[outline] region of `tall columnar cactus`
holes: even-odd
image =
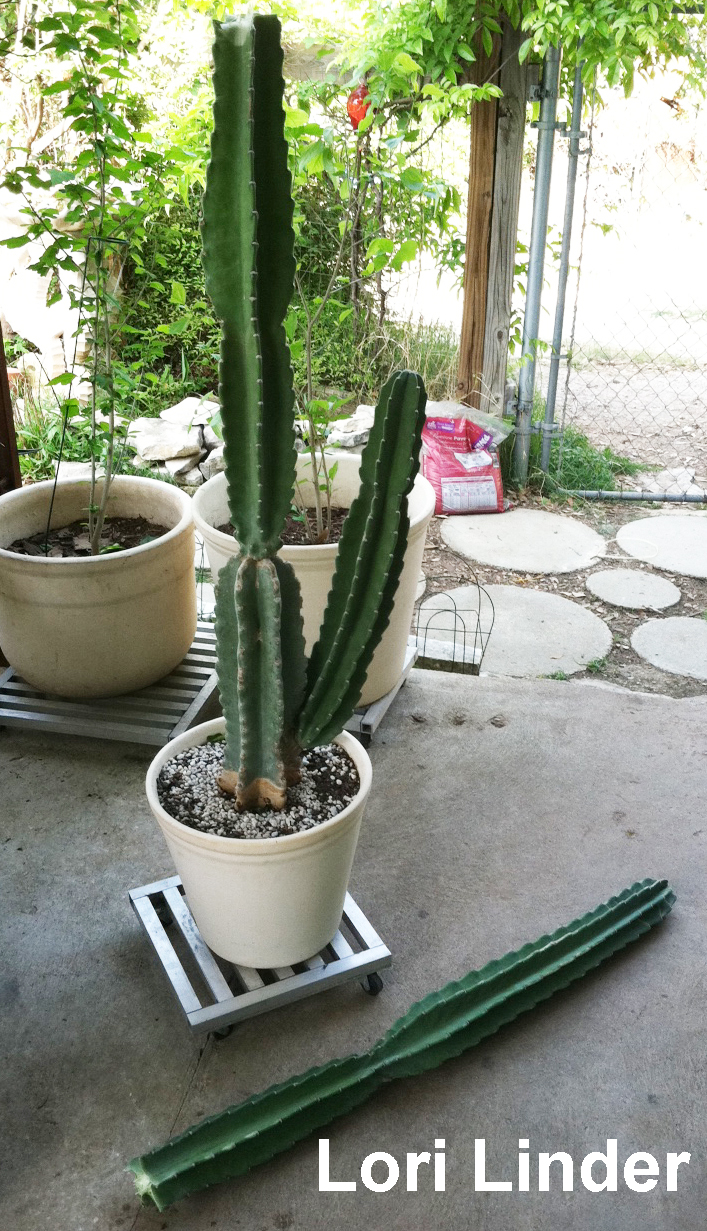
[[[398,372],[382,390],[369,443],[362,458],[360,491],[349,512],[339,547],[336,571],[320,637],[306,665],[299,586],[291,567],[276,556],[295,483],[294,393],[284,321],[293,290],[295,266],[291,191],[284,127],[282,61],[279,20],[270,16],[243,16],[215,23],[214,66],[214,126],[203,206],[202,238],[207,290],[222,324],[219,394],[222,414],[229,507],[240,553],[221,571],[217,591],[216,618],[220,689],[226,724],[223,786],[234,791],[239,808],[284,807],[287,785],[298,779],[300,750],[330,739],[340,731],[356,705],[372,654],[389,619],[401,570],[408,526],[407,500],[417,469],[426,395],[419,375]]]

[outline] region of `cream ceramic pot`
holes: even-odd
[[[356,764],[360,782],[359,792],[341,813],[308,831],[271,839],[237,839],[202,833],[172,818],[159,803],[156,784],[162,766],[180,751],[204,743],[209,736],[225,731],[222,717],[200,725],[171,741],[157,754],[148,771],[146,785],[148,801],[164,835],[199,931],[211,950],[235,964],[264,969],[287,966],[315,955],[330,942],[339,926],[361,822],[371,783],[371,765],[367,753],[353,737],[343,732],[336,740]]]
[[[422,561],[427,527],[434,511],[434,491],[426,479],[418,474],[408,501],[410,526],[404,564],[389,624],[373,656],[361,694],[360,704],[367,705],[385,695],[398,681],[403,666]],[[337,544],[284,546],[279,554],[292,564],[301,586],[306,649],[309,654],[318,636],[336,562]],[[213,578],[237,551],[237,544],[233,537],[215,528],[230,521],[225,474],[221,473],[213,477],[197,491],[193,499],[195,524],[204,541]],[[332,496],[333,505],[349,507],[358,492],[360,456],[338,452],[327,454],[327,465],[337,464]],[[299,491],[305,505],[313,504],[310,458],[302,453],[298,458],[297,478]]]
[[[168,533],[144,545],[96,557],[62,558],[24,556],[5,550],[14,540],[34,534],[45,527],[54,482],[48,481],[24,487],[0,497],[0,645],[9,663],[25,680],[39,690],[64,697],[107,697],[146,687],[168,674],[182,659],[192,643],[196,627],[196,594],[191,499],[176,487],[157,480],[119,475],[112,481],[107,510],[108,516],[140,516],[169,528]],[[58,482],[50,524],[55,529],[86,518],[90,487],[89,482]]]

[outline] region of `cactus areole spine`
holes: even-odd
[[[284,322],[293,290],[295,272],[293,210],[284,125],[281,27],[277,17],[246,15],[215,23],[214,64],[214,124],[203,205],[202,237],[206,287],[222,326],[219,384],[230,514],[241,552],[221,572],[217,588],[216,621],[219,681],[226,728],[223,786],[234,790],[239,808],[283,808],[288,784],[298,780],[300,750],[333,739],[341,730],[356,706],[371,658],[389,619],[402,566],[408,526],[407,498],[417,471],[426,396],[420,376],[409,372],[396,373],[381,390],[373,430],[362,459],[360,492],[350,510],[339,546],[337,566],[319,639],[306,663],[299,586],[291,566],[276,557],[295,484],[294,390]]]

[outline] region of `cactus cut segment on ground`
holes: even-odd
[[[163,1146],[130,1162],[141,1199],[162,1209],[178,1199],[217,1182],[243,1174],[367,1100],[382,1084],[397,1078],[418,1075],[462,1053],[579,978],[649,930],[669,913],[676,898],[667,881],[643,880],[577,920],[449,984],[415,1004],[368,1052],[337,1059],[273,1087],[196,1125]]]

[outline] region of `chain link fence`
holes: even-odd
[[[613,486],[625,491],[697,495],[707,490],[707,106],[676,96],[679,78],[665,73],[652,81],[640,82],[629,100],[611,93],[595,108],[577,189],[563,349],[568,358],[561,370],[555,417],[561,433],[554,447],[554,476],[564,488],[602,486],[578,480],[579,436],[604,454]],[[563,142],[557,145],[549,222],[560,230],[566,170]],[[550,336],[556,291],[552,267],[545,292],[544,333]],[[546,351],[539,360],[539,387],[545,394],[549,361]]]

